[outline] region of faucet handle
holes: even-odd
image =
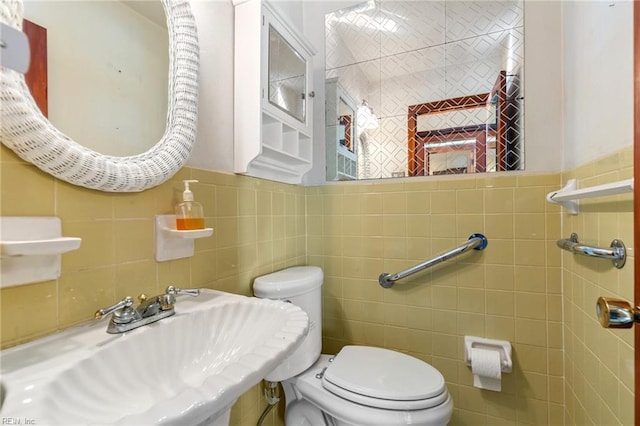
[[[200,290],[196,288],[190,289],[183,289],[177,288],[173,286],[168,286],[166,290],[166,294],[171,295],[188,295],[194,297],[198,296],[200,294]]]
[[[168,286],[164,295],[159,298],[161,305],[160,309],[164,311],[167,310],[173,309],[175,301],[176,301],[175,296],[178,295],[188,295],[194,297],[198,296],[200,293],[200,289],[183,289],[177,288],[173,286]]]
[[[133,298],[127,296],[127,297],[113,305],[106,308],[99,309],[94,313],[95,319],[100,319],[107,315],[111,314],[117,310],[130,307],[134,304]]]

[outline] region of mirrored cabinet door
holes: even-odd
[[[306,77],[306,68],[307,60],[270,24],[268,28],[268,39],[267,94],[269,103],[285,112],[302,123],[306,121],[307,86]]]
[[[261,66],[262,80],[262,109],[275,118],[305,133],[311,134],[313,101],[314,95],[312,77],[312,58],[316,51],[299,31],[291,24],[268,2],[262,1],[262,32],[261,36],[262,44],[261,52],[262,56]]]

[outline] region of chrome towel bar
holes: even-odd
[[[396,281],[432,266],[450,259],[459,255],[471,249],[482,250],[486,247],[488,242],[485,236],[479,233],[471,235],[467,241],[462,245],[444,253],[440,254],[433,258],[395,274],[383,273],[379,276],[379,284],[385,288],[391,288]]]
[[[557,241],[557,246],[562,249],[569,251],[575,254],[582,254],[587,256],[610,259],[615,267],[619,269],[623,267],[626,261],[626,247],[622,241],[615,239],[611,242],[610,248],[595,247],[582,244],[578,241],[578,236],[576,233],[572,233],[569,239],[561,239]]]

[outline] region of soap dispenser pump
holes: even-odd
[[[196,180],[183,180],[185,188],[184,190],[182,202],[176,205],[175,211],[176,217],[176,230],[189,230],[204,229],[204,214],[202,205],[194,200],[194,196],[190,189],[189,184],[199,182]]]

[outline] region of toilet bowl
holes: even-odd
[[[381,348],[362,346],[346,346],[336,355],[321,355],[321,288],[323,280],[322,270],[317,267],[294,267],[256,278],[253,289],[255,297],[284,300],[295,304],[307,312],[310,321],[309,332],[299,347],[264,379],[269,381],[282,383],[285,395],[285,422],[287,426],[318,425],[388,426],[413,425],[435,426],[446,425],[450,419],[453,411],[453,402],[446,387],[442,374],[429,364],[411,356],[399,352]]]
[[[340,394],[326,387],[327,373],[331,372],[332,362],[338,361],[345,348],[359,349],[361,347],[345,347],[337,356],[323,355],[306,371],[282,383],[285,393],[285,399],[293,397],[294,404],[301,400],[310,403],[312,407],[305,406],[304,411],[297,407],[294,413],[290,413],[288,404],[285,413],[286,426],[292,426],[309,424],[314,425],[332,425],[339,426],[346,425],[375,426],[404,425],[447,425],[453,410],[453,402],[442,381],[442,386],[426,387],[434,392],[432,397],[416,400],[405,399],[410,393],[405,396],[399,388],[394,389],[394,397],[403,399],[392,400],[363,395],[346,388],[340,388]],[[424,377],[417,377],[406,383],[419,385]],[[437,370],[425,363],[432,371],[428,372],[427,376],[438,376]],[[372,384],[376,376],[360,377],[367,383]],[[364,390],[354,383],[352,389]],[[322,416],[317,413],[324,413],[324,422],[319,422]],[[309,423],[299,419],[310,419]],[[414,408],[404,408],[410,404]],[[372,368],[377,362],[371,362]]]

